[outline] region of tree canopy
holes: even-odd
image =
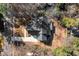
[[[7,10],[7,8],[5,4],[0,4],[0,13],[2,13],[2,14],[6,12]]]
[[[78,20],[72,18],[64,17],[61,21],[61,23],[63,26],[68,28],[73,27],[79,25],[76,23]]]

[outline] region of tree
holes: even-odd
[[[4,14],[5,12],[6,14],[7,8],[5,4],[0,4],[0,13]]]
[[[63,3],[59,4],[57,4],[57,7],[59,11],[67,11],[67,5],[69,4]]]

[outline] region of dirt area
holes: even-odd
[[[52,51],[50,47],[46,46],[43,44],[42,43],[38,44],[29,43],[25,43],[25,45],[17,46],[12,45],[14,46],[12,46],[13,50],[12,49],[13,54],[11,55],[18,56],[28,56],[29,54],[33,56],[51,56],[52,55]],[[41,45],[40,46],[40,44],[41,44]]]
[[[53,48],[61,47],[64,43],[65,39],[66,41],[67,35],[67,29],[62,27],[59,23],[60,22],[56,22],[58,21],[52,19],[52,22],[54,22],[55,30],[54,38],[53,39],[52,44]]]
[[[57,30],[55,32],[55,36],[52,42],[52,45],[50,46],[44,44],[44,43],[40,42],[38,43],[39,42],[35,43],[29,42],[24,44],[26,45],[21,44],[20,46],[17,46],[10,44],[9,45],[5,39],[4,43],[5,41],[5,45],[4,49],[5,49],[3,53],[5,57],[6,55],[9,56],[26,56],[30,55],[35,56],[49,56],[53,55],[52,51],[54,47],[55,48],[59,47],[63,44],[63,40],[64,40],[66,36],[64,36],[66,33],[65,34],[66,30],[61,28],[62,27],[57,26],[59,25],[57,23],[56,28]],[[55,21],[54,23],[56,23]],[[61,35],[60,36],[60,34],[61,34]]]

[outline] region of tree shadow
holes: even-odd
[[[3,14],[0,13],[0,31],[1,33],[4,32],[4,23],[3,18],[4,18]]]
[[[4,17],[3,14],[0,13],[0,33],[4,38],[5,36],[4,40],[5,38],[9,44],[11,40],[10,41],[12,34],[10,33],[12,33],[10,29],[11,26],[12,28],[12,24],[7,21]]]
[[[46,35],[48,34],[44,35],[47,37],[47,41],[43,41],[43,43],[49,46],[53,45],[52,44],[53,38],[54,38],[55,28],[54,24],[52,22],[52,29],[51,31],[50,29],[51,35]]]

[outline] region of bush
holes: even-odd
[[[53,50],[53,55],[58,56],[70,56],[72,52],[73,51],[69,48],[65,47],[60,47]]]
[[[72,18],[65,17],[59,22],[61,22],[61,26],[62,24],[63,26],[68,28],[73,27],[77,25],[76,22],[76,20]]]
[[[74,48],[79,48],[79,38],[75,37],[74,38],[72,44]]]
[[[73,51],[73,55],[79,56],[79,38],[78,37],[74,37],[73,40],[72,45]]]
[[[73,40],[70,44],[72,45],[68,46],[68,45],[57,48],[53,50],[53,55],[58,56],[79,56],[79,38],[77,37],[73,37],[72,41]]]

